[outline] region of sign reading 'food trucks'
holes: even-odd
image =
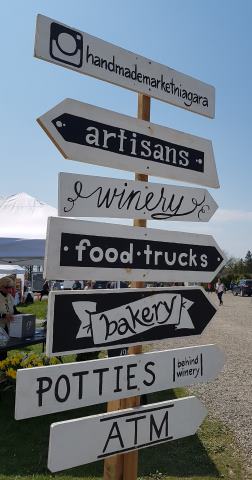
[[[182,73],[119,47],[83,32],[69,27],[42,15],[37,15],[37,23],[35,45],[35,53],[36,57],[79,72],[158,99],[202,115],[213,118],[215,111],[215,91],[213,87]]]
[[[48,307],[48,325],[46,350],[48,355],[63,355],[129,346],[157,341],[170,338],[197,335],[203,331],[216,313],[216,308],[211,302],[203,289],[199,287],[170,287],[172,288],[123,289],[115,290],[111,289],[99,290],[92,289],[86,291],[50,292]]]
[[[70,99],[66,99],[51,110],[38,118],[38,122],[65,158],[114,168],[184,181],[217,188],[219,184],[215,164],[213,150],[211,141],[165,127],[83,103]]]
[[[224,257],[212,236],[177,232],[120,225],[54,217],[50,217],[48,223],[44,272],[47,279],[69,279],[132,280],[184,282],[188,281],[207,282],[212,280],[225,262]]]

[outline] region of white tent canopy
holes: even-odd
[[[47,221],[49,216],[57,216],[57,212],[56,208],[50,206],[43,202],[39,201],[24,192],[7,197],[0,197],[0,264],[6,264],[29,265],[42,265],[44,258]]]
[[[24,275],[25,273],[25,269],[18,265],[0,265],[0,277],[4,276],[5,275],[9,275],[13,274],[20,275]]]

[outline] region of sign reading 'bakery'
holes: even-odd
[[[35,46],[35,56],[39,58],[82,73],[158,99],[205,116],[213,118],[215,111],[215,90],[212,86],[165,66],[90,35],[62,24],[42,15],[38,15],[37,20]]]
[[[163,339],[200,334],[216,313],[216,308],[211,302],[203,289],[199,287],[171,287],[171,288],[100,290],[91,289],[84,292],[51,292],[49,297],[48,312],[48,325],[46,350],[48,355],[66,355],[72,353],[78,353],[86,351],[96,351],[100,349],[111,349],[120,347],[153,342]]]

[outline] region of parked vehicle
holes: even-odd
[[[238,283],[238,284],[233,285],[232,290],[233,295],[235,295],[246,296],[244,295],[251,296],[252,294],[252,279],[241,279]]]

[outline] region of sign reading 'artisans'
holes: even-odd
[[[213,118],[215,107],[215,92],[213,87],[189,76],[157,63],[85,33],[62,24],[42,15],[38,15],[37,20],[35,51],[35,56],[42,59],[56,64],[100,79],[164,101],[185,109]]]
[[[38,118],[38,122],[65,158],[124,170],[137,172],[199,184],[217,188],[219,185],[211,141],[144,121],[140,120],[86,104],[70,99],[66,99],[51,110]]]
[[[51,424],[49,445],[48,464],[49,470],[53,472],[100,460],[113,455],[147,447],[187,436],[194,435],[207,414],[207,410],[195,396],[152,404],[141,407],[128,409],[122,411],[103,414]]]
[[[204,290],[199,287],[195,288],[171,287],[172,288],[101,290],[88,290],[84,292],[51,292],[49,297],[48,312],[48,325],[46,350],[48,355],[64,355],[102,349],[110,349],[138,344],[146,343],[169,338],[200,334],[215,314],[216,308],[210,301]]]
[[[45,261],[45,278],[50,279],[60,278],[69,280],[74,279],[129,280],[170,281],[211,281],[224,264],[224,257],[215,241],[211,236],[125,226],[52,217],[48,221]]]

